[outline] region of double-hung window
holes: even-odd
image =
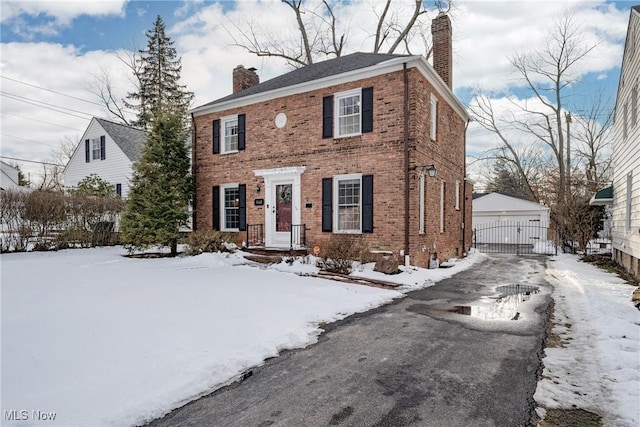
[[[361,220],[362,207],[361,186],[361,175],[345,175],[334,177],[335,217],[336,232],[352,232],[359,233],[362,231]]]
[[[100,138],[94,138],[91,140],[92,146],[92,159],[95,160],[99,160],[101,157],[101,147]]]
[[[238,151],[238,116],[230,116],[222,119],[223,143],[223,148],[222,152],[231,152]]]
[[[335,112],[336,116],[335,127],[336,125],[335,133],[337,137],[342,137],[361,134],[361,100],[362,96],[361,89],[340,93],[335,95]]]
[[[223,209],[222,216],[222,230],[231,231],[237,231],[240,227],[240,214],[239,216],[240,199],[239,186],[235,184],[222,185],[220,194],[221,198],[221,205]]]

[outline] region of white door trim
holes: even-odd
[[[280,184],[292,184],[292,224],[301,224],[301,174],[306,170],[305,166],[291,167],[254,170],[255,176],[264,178],[265,200],[265,245],[268,247],[284,247],[289,248],[290,242],[277,241],[275,230],[275,185]]]

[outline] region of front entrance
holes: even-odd
[[[254,171],[256,176],[264,178],[265,198],[265,205],[264,210],[265,216],[264,239],[266,247],[294,249],[302,247],[304,228],[301,222],[301,175],[306,167],[301,167],[293,167],[258,170]]]
[[[270,221],[272,230],[268,230],[267,235],[271,234],[274,236],[273,243],[276,246],[284,246],[290,244],[290,239],[292,220],[292,210],[293,182],[287,183],[280,183],[272,182],[271,200],[269,204],[271,210],[272,220]]]

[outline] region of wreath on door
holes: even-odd
[[[287,204],[291,202],[291,187],[286,185],[285,185],[281,187],[281,188],[278,195],[278,202],[283,204]]]

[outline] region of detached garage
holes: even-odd
[[[520,198],[499,193],[490,193],[473,199],[473,226],[477,244],[534,245],[539,242],[546,241],[548,229],[550,222],[550,209],[537,203]]]

